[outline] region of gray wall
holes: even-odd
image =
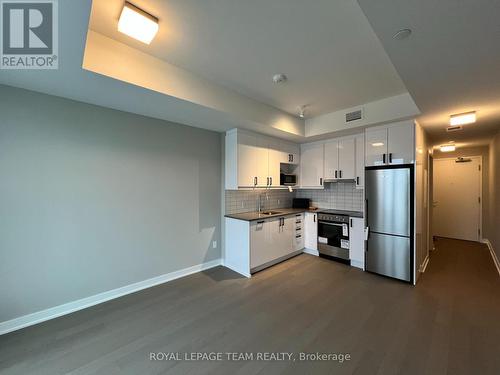
[[[216,133],[0,85],[0,322],[215,259],[220,257],[220,249],[212,249],[212,240],[217,240],[220,247],[221,185],[221,136]]]
[[[493,140],[490,145],[490,197],[489,230],[490,234],[489,239],[498,258],[500,259],[500,184],[500,131]]]

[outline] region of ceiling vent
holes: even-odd
[[[345,122],[348,123],[353,121],[357,121],[362,119],[363,117],[363,113],[362,109],[359,109],[354,111],[346,113],[345,118]]]
[[[448,127],[447,127],[446,131],[449,132],[453,132],[462,130],[462,126],[450,126]]]

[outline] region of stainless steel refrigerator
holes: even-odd
[[[390,166],[381,167],[367,167],[365,172],[366,206],[366,224],[368,228],[368,235],[365,260],[365,269],[368,271],[413,283],[414,219],[414,170],[413,165]]]

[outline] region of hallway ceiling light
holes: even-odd
[[[468,124],[477,122],[476,121],[476,112],[474,111],[473,111],[465,113],[452,115],[450,117],[450,125],[455,126]]]
[[[380,147],[384,146],[384,143],[382,142],[375,142],[377,143],[372,143],[372,146],[375,147]]]
[[[155,17],[130,3],[129,2],[125,2],[118,24],[118,31],[119,31],[146,44],[150,44],[157,33],[159,28],[158,22],[158,18]]]
[[[447,144],[445,145],[441,145],[440,147],[440,151],[443,152],[452,152],[456,150],[456,146],[453,144]]]

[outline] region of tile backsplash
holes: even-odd
[[[328,209],[339,209],[355,211],[363,211],[363,189],[356,189],[355,184],[352,182],[347,183],[327,183],[324,190],[308,189],[296,189],[291,193],[287,190],[225,190],[225,208],[226,214],[257,211],[259,195],[261,195],[262,209],[286,208],[291,207],[293,198],[307,198],[311,199],[311,204],[316,207]]]
[[[338,209],[354,211],[363,211],[364,199],[364,193],[363,189],[356,189],[356,186],[354,182],[347,182],[345,183],[327,183],[324,190],[309,189],[297,190],[296,195],[297,198],[307,198],[311,199],[311,205],[321,208],[334,209]]]
[[[258,190],[225,190],[225,208],[226,214],[257,211],[258,209],[259,194],[262,204],[262,209],[267,210],[277,208],[288,208],[292,206],[292,201],[295,196],[295,191],[291,193],[287,190],[267,190],[262,189]]]

